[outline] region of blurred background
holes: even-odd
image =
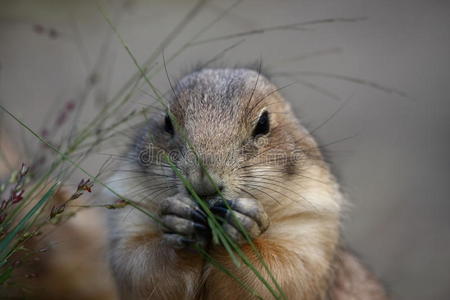
[[[303,0],[189,1],[185,0],[153,1],[136,0],[100,2],[139,61],[143,62],[162,45],[167,60],[188,42],[192,44],[167,64],[168,72],[175,78],[198,63],[213,60],[225,66],[253,63],[260,60],[278,85],[296,82],[282,91],[306,126],[313,129],[334,116],[314,133],[326,148],[334,169],[351,204],[345,213],[343,231],[345,241],[387,285],[394,299],[450,299],[450,161],[448,157],[450,150],[450,84],[450,2],[443,0],[386,0],[368,1],[346,0]],[[109,99],[136,71],[135,66],[93,1],[44,1],[2,0],[0,4],[0,102],[34,128],[41,128],[50,112],[60,105],[86,96],[86,85],[96,83],[88,95],[93,107]],[[1,114],[3,128],[17,141],[23,135],[13,122]],[[166,76],[162,73],[154,78],[154,83],[164,91],[169,88]],[[150,103],[143,87],[134,97],[137,104]],[[101,160],[92,158],[88,167],[93,173],[101,164]],[[84,109],[80,122],[91,116],[95,109]],[[195,9],[188,22],[176,27],[191,9]],[[279,27],[315,20],[324,20],[310,25]],[[164,43],[175,28],[177,33],[172,42]],[[252,33],[228,38],[226,36],[246,32]],[[202,35],[193,40],[199,30]],[[162,56],[156,61],[162,65]]]

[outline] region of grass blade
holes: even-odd
[[[15,268],[12,267],[10,267],[6,269],[0,276],[0,285],[2,285],[4,283],[11,277],[13,269]]]
[[[11,232],[9,232],[5,238],[0,242],[0,267],[6,263],[6,259],[9,253],[8,249],[10,244],[18,233],[26,226],[28,221],[32,219],[34,215],[38,212],[41,207],[50,200],[57,190],[61,182],[56,182],[32,208],[20,221]]]

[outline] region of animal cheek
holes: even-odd
[[[298,160],[293,157],[288,157],[285,162],[283,166],[283,173],[289,178],[297,174],[298,174]]]

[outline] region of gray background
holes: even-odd
[[[354,137],[328,147],[335,169],[352,204],[345,214],[344,235],[347,242],[388,285],[394,299],[450,299],[450,285],[449,151],[450,37],[450,2],[442,0],[379,0],[375,1],[339,0],[271,1],[249,0],[243,2],[204,34],[204,38],[266,27],[318,19],[342,17],[368,17],[365,21],[354,23],[336,23],[315,25],[301,31],[275,31],[249,37],[226,55],[222,62],[231,65],[261,60],[274,72],[299,72],[312,71],[339,74],[367,80],[407,93],[408,97],[339,79],[305,75],[297,78],[274,77],[280,85],[295,81],[301,81],[283,91],[285,96],[293,103],[297,113],[310,128],[317,126],[342,106],[338,114],[315,133],[323,145],[350,136]],[[0,102],[38,129],[55,103],[75,99],[81,95],[87,78],[98,61],[100,82],[91,98],[108,97],[136,70],[130,59],[114,37],[92,1],[2,1],[0,8]],[[113,15],[121,32],[139,61],[143,61],[157,46],[195,2],[191,1],[131,1],[124,6],[119,2],[104,4]],[[189,49],[168,66],[170,74],[176,75],[198,61],[207,60],[239,39],[205,44]],[[168,56],[232,2],[228,1],[210,1],[196,18],[165,51]],[[58,31],[57,39],[32,31],[35,23]],[[164,89],[169,88],[165,76],[159,76],[155,82]],[[142,93],[135,98],[140,104],[150,100]],[[329,91],[311,89],[311,83]],[[324,51],[324,55],[307,55],[318,51]],[[101,50],[105,39],[110,45]],[[10,132],[15,132],[14,125],[9,125]]]

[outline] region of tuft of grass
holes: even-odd
[[[12,228],[12,230],[7,233],[4,238],[0,243],[0,268],[4,266],[7,262],[8,259],[18,248],[16,244],[15,247],[11,247],[11,245],[20,232],[24,230],[28,226],[32,219],[45,204],[53,197],[57,190],[61,182],[55,182],[50,188],[34,206],[22,217],[17,225]],[[26,240],[27,233],[24,233],[25,238]]]

